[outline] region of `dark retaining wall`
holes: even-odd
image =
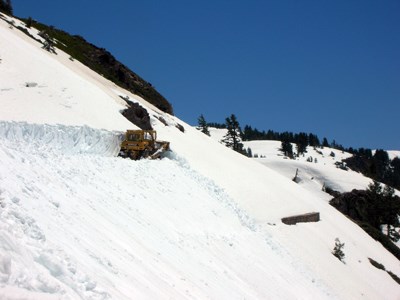
[[[298,223],[309,222],[316,222],[320,221],[320,213],[318,212],[311,212],[313,213],[308,213],[299,215],[291,216],[283,218],[280,220],[285,224],[290,225],[294,225]]]

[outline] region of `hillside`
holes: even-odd
[[[39,41],[43,41],[45,39],[58,48],[68,54],[70,60],[77,60],[104,77],[134,94],[138,95],[163,111],[168,113],[173,114],[173,110],[172,106],[153,86],[116,59],[113,55],[104,48],[100,48],[93,44],[88,42],[82,37],[78,35],[72,35],[62,30],[29,19],[30,26],[28,29],[21,21],[15,20],[16,28]],[[37,32],[31,28],[37,29]],[[23,20],[26,22],[29,20]]]
[[[0,162],[0,299],[333,299],[396,299],[400,297],[400,285],[386,273],[370,264],[369,257],[384,265],[386,269],[400,276],[399,261],[348,219],[330,206],[320,192],[296,183],[268,166],[238,154],[198,131],[176,117],[162,111],[150,103],[100,76],[59,49],[55,55],[43,50],[38,42],[0,20]],[[128,128],[135,128],[120,112],[127,106],[120,96],[126,97],[148,110],[152,126],[157,130],[160,139],[170,141],[172,151],[166,159],[133,161],[116,157],[122,133]],[[314,211],[320,212],[321,221],[287,226],[280,221],[282,217]],[[342,263],[332,253],[336,237],[345,243],[345,259]]]
[[[372,180],[360,173],[347,168],[342,162],[352,156],[350,153],[340,150],[328,147],[316,148],[308,146],[306,153],[294,159],[290,159],[284,156],[281,150],[281,142],[270,140],[257,140],[253,141],[243,141],[244,149],[250,148],[254,157],[253,159],[262,164],[280,173],[289,179],[293,179],[298,169],[298,184],[303,186],[316,193],[321,192],[321,197],[328,196],[322,191],[323,187],[327,187],[333,190],[341,193],[350,191],[353,189],[365,189]],[[211,138],[219,143],[226,133],[226,129],[211,128],[209,128]],[[388,151],[391,158],[399,157],[399,151]],[[292,148],[296,149],[294,143]]]

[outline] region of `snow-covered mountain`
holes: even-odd
[[[350,172],[337,174],[328,166],[329,155],[318,156],[318,163],[298,162],[302,182],[296,184],[291,179],[295,172],[280,158],[276,162],[268,157],[257,160],[247,158],[229,149],[177,118],[162,112],[142,99],[118,87],[60,51],[56,55],[43,50],[40,44],[0,19],[0,289],[0,299],[400,299],[400,286],[386,272],[371,265],[369,257],[384,265],[386,269],[400,276],[399,261],[357,226],[327,203],[328,196],[320,188],[325,181],[341,191],[353,187],[365,187],[370,180]],[[172,151],[166,159],[133,161],[117,157],[121,135],[125,130],[136,128],[120,114],[125,104],[119,96],[124,96],[146,108],[160,139],[170,141]],[[315,223],[301,223],[291,226],[281,223],[282,217],[309,212],[320,212],[321,220]],[[345,243],[343,263],[331,254],[336,238]],[[251,145],[254,153],[263,154],[255,145]],[[32,35],[37,35],[34,29],[29,29]]]
[[[308,190],[314,193],[320,192],[320,197],[330,199],[332,198],[323,191],[323,187],[328,187],[339,192],[348,192],[354,189],[366,189],[368,185],[372,180],[358,173],[346,168],[345,164],[341,163],[343,159],[351,157],[350,153],[327,147],[315,149],[312,147],[307,147],[307,153],[293,159],[289,159],[281,153],[281,141],[274,141],[262,140],[260,141],[243,141],[244,149],[250,148],[256,160],[262,164],[278,172],[289,179],[293,179],[297,171],[298,177],[298,184],[304,187]],[[221,141],[227,132],[226,129],[209,128],[211,138],[217,141]],[[396,151],[390,151],[392,157],[396,156]]]

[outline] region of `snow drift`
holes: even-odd
[[[29,152],[37,154],[45,154],[49,152],[57,152],[67,154],[87,154],[107,156],[116,156],[119,152],[121,142],[123,138],[123,134],[119,132],[111,132],[104,130],[94,129],[87,126],[73,126],[57,125],[35,124],[30,124],[23,122],[8,122],[0,121],[0,137],[9,149],[15,151],[24,148],[29,149]]]

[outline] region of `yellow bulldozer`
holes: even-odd
[[[120,156],[130,158],[136,160],[143,158],[149,158],[153,159],[160,158],[164,153],[170,149],[169,142],[163,141],[157,141],[157,134],[155,130],[126,130],[125,137],[121,144]]]

